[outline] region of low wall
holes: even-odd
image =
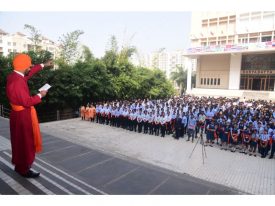
[[[187,95],[188,94],[199,96],[212,96],[217,97],[221,96],[230,97],[238,97],[247,99],[256,99],[271,100],[275,101],[275,92],[273,91],[260,91],[242,90],[238,90],[218,89],[208,89],[196,88],[191,89],[193,90],[187,91]]]

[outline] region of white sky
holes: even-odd
[[[19,31],[25,33],[24,24],[30,24],[36,27],[45,36],[55,41],[63,34],[79,29],[85,31],[80,39],[82,43],[88,46],[96,57],[100,57],[104,54],[106,47],[111,35],[115,35],[119,42],[119,46],[123,43],[128,43],[136,47],[142,53],[147,54],[160,48],[165,48],[169,51],[180,49],[187,49],[190,44],[189,35],[190,29],[191,11],[202,11],[209,10],[213,11],[252,10],[257,10],[261,9],[268,10],[274,10],[275,6],[272,0],[263,0],[259,1],[253,0],[193,0],[189,1],[185,0],[97,0],[49,0],[45,1],[41,0],[0,0],[0,28],[7,32],[12,33]]]
[[[88,46],[96,57],[103,56],[111,35],[115,35],[119,41],[119,45],[128,44],[138,47],[136,48],[143,53],[149,53],[164,47],[169,51],[180,49],[186,49],[189,44],[189,36],[191,20],[191,12],[110,12],[100,12],[93,11],[89,12],[0,12],[0,28],[9,33],[14,33],[19,31],[28,35],[28,30],[24,30],[24,24],[29,24],[34,26],[45,36],[56,42],[64,34],[79,29],[84,31],[84,33],[80,39],[82,43]]]

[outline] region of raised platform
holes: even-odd
[[[244,96],[246,100],[251,99],[259,100],[257,99],[270,100],[275,101],[275,91],[261,91],[243,90],[239,90],[219,89],[212,89],[196,88],[191,89],[193,90],[187,91],[187,95],[188,94],[199,96],[212,96],[217,97],[221,96],[228,97],[237,97],[244,98]]]

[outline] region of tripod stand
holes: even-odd
[[[202,146],[202,153],[203,165],[204,163],[204,159],[207,158],[205,147],[205,144],[203,138],[203,127],[200,128],[201,131],[199,137],[198,136],[197,141],[189,157],[189,159],[190,159],[199,141],[200,141],[200,142]]]

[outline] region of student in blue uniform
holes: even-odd
[[[249,153],[248,152],[248,150],[252,136],[252,133],[250,128],[249,127],[245,127],[244,131],[243,132],[243,139],[242,150],[241,152],[245,154]]]
[[[237,147],[239,134],[240,133],[239,130],[238,125],[235,123],[231,131],[231,143],[232,147],[231,148],[231,152],[235,152]]]
[[[250,147],[250,151],[249,156],[254,155],[256,158],[256,151],[259,139],[259,135],[257,131],[257,129],[254,129],[251,136]]]
[[[165,114],[166,113],[162,112],[160,118],[160,122],[161,136],[162,137],[164,138],[165,136],[167,124],[167,120],[165,116]]]
[[[215,120],[213,118],[210,123],[211,124],[208,124],[207,128],[207,132],[206,136],[207,138],[206,142],[206,146],[208,145],[212,147],[213,147],[214,139],[216,137],[214,137],[217,127],[215,124]]]
[[[175,129],[175,139],[179,140],[181,133],[181,127],[182,123],[181,125],[182,121],[182,118],[181,120],[179,112],[177,112],[175,122],[175,127],[174,125]]]
[[[196,126],[197,124],[197,120],[194,115],[192,112],[188,121],[188,127],[187,125],[188,133],[188,137],[187,141],[190,141],[190,137],[192,137],[192,142],[194,141],[195,133]]]
[[[267,129],[264,129],[264,131],[260,136],[260,148],[261,158],[265,158],[268,152],[268,146],[269,136],[267,132]]]
[[[271,154],[269,158],[270,159],[272,159],[274,155],[275,149],[275,134],[273,131],[273,134],[271,138]]]
[[[181,127],[182,131],[181,130],[182,135],[183,139],[185,134],[186,134],[188,119],[188,117],[185,112],[183,112],[182,117]]]

